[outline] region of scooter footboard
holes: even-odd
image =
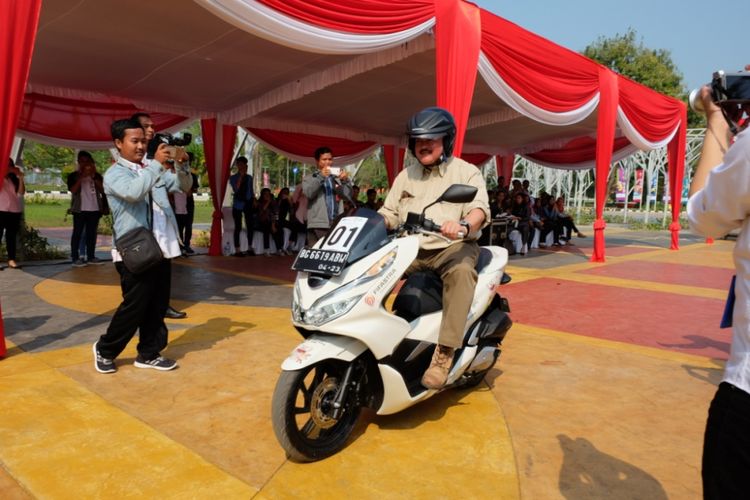
[[[316,363],[325,359],[335,359],[348,362],[352,361],[367,350],[367,346],[360,341],[354,338],[337,335],[319,334],[314,334],[296,347],[284,361],[281,366],[282,370],[289,371],[297,370]]]

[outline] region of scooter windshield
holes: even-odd
[[[383,217],[373,210],[365,208],[360,208],[354,213],[353,217],[365,219],[346,248],[349,254],[346,263],[348,265],[357,261],[365,256],[374,252],[389,243],[386,225]],[[348,236],[349,233],[343,231],[342,224],[337,224],[327,236],[327,245],[335,241],[340,232],[342,237]]]

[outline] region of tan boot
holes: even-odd
[[[440,389],[445,385],[453,360],[455,349],[438,344],[435,349],[431,363],[429,367],[424,374],[421,382],[423,386],[429,389]]]

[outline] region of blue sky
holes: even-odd
[[[669,50],[674,62],[683,75],[688,89],[708,83],[714,70],[738,71],[750,62],[750,43],[746,34],[750,27],[750,1],[729,0],[708,2],[667,0],[628,0],[624,1],[594,0],[555,1],[551,0],[471,0],[479,6],[569,49],[579,52],[600,36],[610,37],[618,33],[623,34],[631,27],[636,30],[638,36],[648,48]],[[717,26],[707,29],[714,19]]]

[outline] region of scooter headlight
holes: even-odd
[[[303,310],[299,304],[299,296],[300,292],[296,284],[293,294],[292,315],[295,322],[319,326],[345,314],[361,299],[364,293],[338,300],[334,299],[350,292],[353,288],[376,279],[394,263],[398,252],[394,249],[385,255],[374,264],[364,273],[356,279],[339,289],[321,298],[308,310]]]
[[[315,306],[307,310],[304,314],[304,322],[315,326],[319,326],[336,318],[348,312],[361,298],[364,294],[347,298],[341,301],[326,304],[319,306]]]

